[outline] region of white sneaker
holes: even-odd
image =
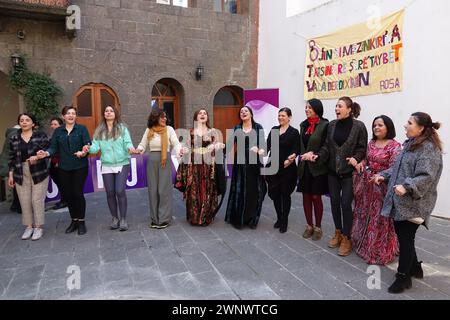
[[[32,228],[26,228],[22,236],[22,240],[26,240],[30,239],[33,234],[34,229]]]
[[[125,218],[122,218],[120,221],[119,225],[120,227],[120,231],[127,231],[128,229],[128,225]]]
[[[32,239],[30,240],[34,241],[38,240],[42,237],[43,233],[43,229],[41,228],[34,228],[33,234],[32,237]]]

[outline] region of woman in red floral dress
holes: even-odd
[[[207,226],[213,222],[218,206],[218,190],[215,171],[215,152],[224,148],[224,144],[219,141],[219,132],[215,129],[210,127],[209,122],[209,116],[207,110],[203,108],[198,110],[194,114],[194,127],[190,132],[190,139],[185,144],[184,152],[189,154],[191,159],[190,163],[181,163],[177,171],[177,175],[175,187],[183,192],[183,196],[186,202],[186,218],[192,225]]]
[[[395,139],[395,128],[393,122],[389,117],[383,115],[374,119],[372,126],[373,138],[368,144],[367,159],[357,166],[357,173],[354,174],[354,193],[355,197],[354,222],[352,230],[352,238],[357,254],[369,264],[384,265],[391,263],[395,258],[398,253],[398,242],[392,219],[381,216],[380,213],[387,190],[385,184],[378,186],[371,182],[374,175],[391,167],[394,163],[401,150],[401,145]]]

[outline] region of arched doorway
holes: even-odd
[[[169,121],[169,124],[176,129],[180,127],[181,121],[180,109],[180,105],[182,93],[182,86],[177,80],[168,78],[164,78],[156,82],[152,89],[152,96],[151,107],[157,107],[165,111]]]
[[[243,105],[243,89],[237,86],[225,86],[220,89],[216,94],[214,98],[213,106],[214,118],[214,128],[221,130],[222,134],[225,139],[226,136],[226,130],[231,129],[239,123],[239,119],[238,114],[240,109]]]
[[[77,123],[81,124],[86,126],[92,138],[95,129],[101,121],[104,110],[108,105],[114,106],[120,110],[120,106],[119,99],[115,92],[111,88],[104,84],[100,83],[90,83],[81,87],[75,94],[73,98],[73,104],[77,109],[78,114],[77,119]]]

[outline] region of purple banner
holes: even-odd
[[[127,181],[127,189],[138,189],[147,187],[147,176],[146,172],[147,164],[147,154],[142,155],[133,156],[130,160],[130,172]],[[100,157],[89,157],[89,169],[88,176],[85,183],[84,189],[84,193],[88,193],[104,191],[103,181],[101,171],[101,164]],[[58,200],[60,197],[59,191],[55,183],[50,179],[46,201],[51,201]],[[178,165],[176,158],[172,157],[172,180],[175,181],[176,169]]]
[[[279,89],[251,89],[249,90],[244,90],[244,105],[246,105],[250,102],[255,101],[264,102],[262,103],[255,103],[251,105],[258,110],[264,107],[264,104],[269,104],[277,108],[279,107]]]
[[[278,125],[278,121],[279,95],[279,89],[255,89],[251,90],[244,90],[244,104],[252,108],[254,116],[255,121],[261,124],[265,130],[266,138],[270,131],[271,127]]]

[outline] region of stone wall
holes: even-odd
[[[124,121],[128,124],[135,142],[141,136],[149,112],[152,86],[161,78],[173,78],[181,84],[183,93],[180,108],[182,128],[190,125],[193,111],[200,106],[205,106],[212,112],[213,97],[222,86],[235,85],[245,88],[255,88],[257,74],[259,0],[243,0],[243,14],[214,13],[211,0],[195,0],[193,9],[158,4],[153,0],[73,0],[81,9],[81,29],[73,40],[66,36],[64,23],[21,19],[0,16],[0,71],[7,73],[10,67],[10,54],[18,51],[26,54],[31,70],[49,73],[65,91],[60,105],[70,104],[74,93],[84,84],[92,82],[105,84],[112,88],[119,96]],[[200,81],[195,81],[195,70],[198,64],[204,65],[204,78]],[[21,40],[16,37],[17,30],[25,30],[25,39]]]

